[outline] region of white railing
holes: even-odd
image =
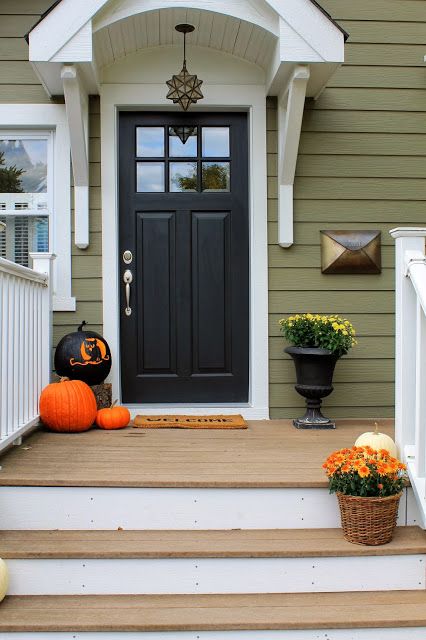
[[[0,451],[11,444],[20,442],[22,435],[33,427],[38,421],[38,402],[41,389],[49,382],[50,374],[51,344],[51,288],[49,283],[52,254],[30,254],[33,260],[33,270],[0,258]]]
[[[396,241],[396,341],[395,367],[395,436],[400,455],[408,465],[408,472],[423,521],[422,526],[426,529],[426,261],[425,248],[426,228],[412,228],[397,228],[389,231]]]

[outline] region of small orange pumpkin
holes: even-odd
[[[97,411],[96,419],[96,423],[100,428],[108,430],[124,428],[129,424],[130,418],[130,413],[127,408],[120,406],[115,406],[117,401],[116,399],[109,408],[104,408]]]
[[[80,432],[88,430],[92,425],[96,417],[97,408],[95,397],[90,387],[85,383],[79,380],[71,380],[62,377],[59,383],[51,383],[44,388],[41,394],[39,404],[40,417],[43,423],[51,430],[57,432]]]

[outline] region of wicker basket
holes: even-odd
[[[369,545],[381,545],[389,542],[392,538],[397,519],[398,509],[401,493],[386,497],[363,497],[347,495],[337,492],[341,516],[341,520],[344,537],[351,543]]]

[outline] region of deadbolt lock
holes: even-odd
[[[125,250],[122,257],[123,257],[123,262],[126,264],[131,264],[133,259],[133,256],[131,251],[129,250]]]

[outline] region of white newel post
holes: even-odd
[[[42,313],[41,320],[43,329],[42,336],[42,352],[43,356],[41,366],[42,366],[41,373],[42,387],[46,386],[50,382],[51,370],[52,336],[52,282],[51,277],[53,260],[57,257],[52,253],[38,253],[34,252],[29,254],[32,261],[32,267],[34,271],[47,275],[48,279],[48,287],[45,288],[42,295]]]
[[[426,232],[425,228],[402,227],[393,229],[390,233],[396,242],[396,258],[395,262],[396,280],[395,298],[396,302],[396,318],[395,389],[395,439],[401,456],[403,456],[405,446],[415,446],[419,428],[419,415],[416,415],[416,397],[422,390],[416,390],[416,382],[420,360],[417,351],[417,335],[418,305],[416,292],[407,273],[406,262],[406,252],[419,252],[424,256]],[[421,454],[417,459],[417,465],[423,457]],[[423,321],[419,326],[419,331],[423,325]]]

